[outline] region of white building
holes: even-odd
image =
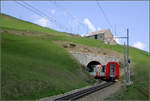
[[[110,30],[108,29],[106,30],[102,30],[95,32],[93,32],[86,36],[86,37],[98,40],[100,40],[105,43],[107,44],[111,44],[112,45],[117,44],[113,37],[113,36]]]

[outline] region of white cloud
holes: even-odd
[[[118,36],[114,36],[114,40],[118,43],[120,43],[120,38],[115,38]]]
[[[136,41],[133,45],[135,48],[144,49],[145,47],[144,43],[143,43],[139,41],[137,43]]]
[[[99,26],[98,28],[97,26],[97,29],[98,31],[103,29]]]
[[[88,18],[85,18],[84,21],[84,23],[88,25],[88,27],[92,32],[96,31],[96,28],[95,27]]]
[[[48,22],[49,22],[47,18],[42,17],[42,18],[39,19],[35,22],[38,24],[45,27],[48,26]]]
[[[56,10],[54,9],[52,9],[51,12],[52,14],[56,14]]]

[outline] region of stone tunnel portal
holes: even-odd
[[[100,62],[96,61],[92,61],[88,63],[87,68],[89,72],[93,72],[95,70],[93,70],[96,64],[97,65],[102,64]]]

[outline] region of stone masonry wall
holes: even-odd
[[[120,62],[120,58],[118,57],[113,56],[112,58],[112,56],[100,55],[93,54],[89,53],[73,52],[69,52],[77,59],[77,61],[81,62],[79,63],[85,66],[87,66],[89,62],[93,61],[97,61],[101,63],[102,65],[106,65],[109,61],[114,62]]]

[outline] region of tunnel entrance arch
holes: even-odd
[[[88,71],[90,72],[94,71],[95,64],[96,65],[100,65],[101,63],[97,61],[92,61],[88,63],[87,66]]]

